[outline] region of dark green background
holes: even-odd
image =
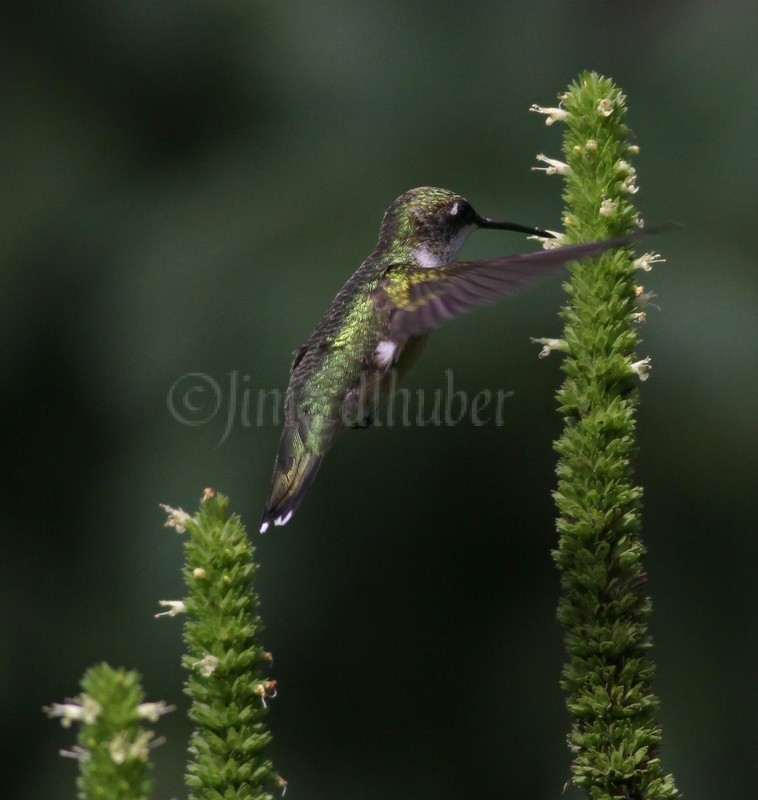
[[[3,796],[27,800],[72,796],[75,767],[55,754],[73,738],[40,714],[41,705],[73,695],[83,669],[99,659],[140,669],[149,697],[183,705],[179,620],[153,620],[158,599],[181,597],[179,537],[164,528],[159,501],[193,510],[205,485],[225,491],[254,534],[262,508],[278,436],[275,425],[235,427],[221,447],[225,409],[204,426],[183,426],[168,413],[167,392],[183,373],[202,372],[221,382],[234,370],[251,390],[284,388],[292,349],[304,340],[341,284],[373,247],[381,215],[395,195],[426,183],[459,190],[483,213],[556,229],[561,208],[559,180],[529,171],[537,152],[558,156],[560,132],[526,110],[533,103],[547,105],[584,68],[613,77],[628,94],[630,124],[640,145],[638,206],[649,224],[678,220],[687,228],[658,241],[669,262],[642,279],[664,310],[650,312],[639,356],[652,355],[654,369],[642,392],[638,473],[646,492],[644,524],[664,739],[663,762],[689,798],[746,797],[754,790],[756,583],[754,535],[756,420],[756,45],[754,7],[750,2],[278,2],[77,2],[4,5],[0,13],[3,212],[0,216],[4,569],[2,627]],[[437,334],[409,384],[433,392],[450,368],[460,389],[509,389],[504,425],[381,429],[347,434],[338,444],[293,523],[255,540],[261,570],[259,589],[280,692],[269,719],[276,738],[271,752],[294,798],[557,798],[568,776],[567,719],[557,682],[562,662],[561,633],[554,619],[558,580],[548,552],[554,544],[552,442],[560,428],[552,397],[560,379],[558,357],[540,361],[528,337],[558,335],[559,279],[526,296],[456,321]],[[169,742],[155,753],[158,798],[181,796],[185,723],[178,712],[158,726]],[[464,254],[485,257],[532,246],[514,234],[476,234]]]

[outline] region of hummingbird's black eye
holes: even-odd
[[[451,207],[449,213],[450,218],[456,221],[458,224],[463,225],[471,224],[474,222],[475,216],[472,206],[465,200],[457,200]]]

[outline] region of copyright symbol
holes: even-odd
[[[217,382],[210,376],[204,373],[193,372],[182,375],[171,386],[167,394],[167,407],[173,418],[182,424],[192,426],[201,426],[213,418],[220,408],[222,400],[221,390]]]

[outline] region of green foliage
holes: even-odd
[[[272,765],[264,753],[271,736],[264,722],[268,701],[275,693],[275,682],[264,676],[272,657],[256,642],[263,627],[258,614],[258,599],[251,587],[256,568],[251,544],[238,517],[229,515],[227,497],[207,491],[199,512],[193,519],[184,514],[172,521],[186,530],[184,579],[190,591],[185,606],[188,617],[183,633],[187,649],[182,662],[190,674],[185,689],[193,701],[189,716],[196,724],[190,740],[190,761],[186,778],[191,800],[269,799],[273,797],[269,790],[285,787],[284,781],[274,773]]]
[[[143,720],[156,721],[159,716],[170,709],[162,703],[145,703],[138,673],[121,669],[115,670],[105,663],[88,669],[81,682],[83,692],[74,700],[61,704],[55,704],[46,710],[51,717],[59,717],[66,728],[73,722],[79,723],[78,744],[74,751],[62,753],[78,759],[80,770],[77,784],[79,800],[147,800],[151,787],[148,777],[149,751],[154,742],[152,731],[143,729]]]
[[[635,286],[636,265],[629,251],[620,249],[572,266],[567,292],[570,300],[562,312],[564,322],[565,379],[557,397],[566,428],[554,447],[559,454],[557,492],[559,545],[553,556],[561,573],[562,594],[558,609],[568,655],[562,681],[573,722],[568,742],[574,757],[572,772],[574,783],[586,789],[590,798],[673,798],[679,796],[671,776],[664,776],[658,754],[662,732],[654,716],[658,703],[650,688],[653,674],[647,623],[652,604],[642,591],[644,547],[640,538],[641,489],[634,481],[636,378],[645,379],[648,360],[634,357],[639,338],[633,323],[642,319],[637,302],[642,290]],[[629,198],[636,192],[636,173],[629,161],[638,149],[627,141],[624,95],[611,82],[595,74],[583,74],[562,98],[562,109],[537,109],[567,124],[563,148],[565,164],[545,159],[565,178],[565,242],[574,243],[627,234],[641,223]]]

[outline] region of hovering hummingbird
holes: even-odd
[[[548,238],[553,235],[540,229],[480,216],[464,197],[442,188],[420,187],[404,193],[391,204],[384,215],[376,247],[337,294],[321,321],[304,345],[295,350],[285,402],[285,420],[260,531],[265,532],[271,523],[282,526],[291,519],[339,431],[346,427],[369,427],[388,391],[392,369],[402,373],[418,355],[430,331],[448,319],[534,285],[569,263],[628,242],[626,237],[484,260],[455,262],[463,243],[476,228],[510,230]]]

